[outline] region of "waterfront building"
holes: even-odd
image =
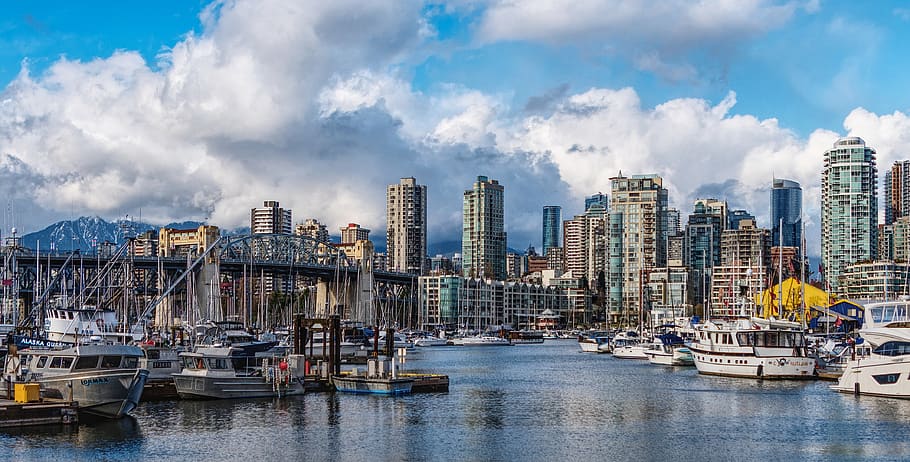
[[[560,247],[560,226],[562,222],[561,215],[561,206],[544,206],[543,210],[542,237],[543,255],[548,255],[549,248]]]
[[[197,228],[189,229],[183,229],[161,228],[158,234],[158,254],[163,257],[196,256],[200,255],[214,243],[220,236],[220,231],[217,226],[203,225]]]
[[[556,289],[564,300],[565,305],[553,310],[561,314],[561,319],[565,320],[567,326],[576,327],[588,326],[593,322],[592,301],[591,292],[586,285],[583,277],[567,272],[561,274],[552,270],[548,270],[543,274],[542,285]]]
[[[758,293],[765,288],[769,267],[771,263],[771,230],[757,227],[754,221],[746,219],[739,222],[739,228],[723,230],[721,238],[721,262],[711,270],[711,309],[709,314],[712,318],[754,314],[753,294]]]
[[[668,206],[668,191],[663,186],[661,177],[655,174],[626,177],[621,174],[611,179],[611,206],[607,231],[608,239],[607,285],[608,311],[612,325],[638,325],[642,311],[643,275],[653,268],[664,267],[666,256],[663,226],[666,222],[666,213]]]
[[[720,264],[721,250],[721,236],[728,222],[727,217],[727,205],[725,201],[714,199],[697,199],[694,203],[694,212],[689,216],[685,231],[684,250],[684,264],[693,272],[689,279],[695,282],[692,293],[692,305],[708,305],[710,293],[711,271],[713,267]]]
[[[295,225],[294,235],[308,237],[322,243],[330,243],[330,237],[326,226],[313,218],[308,218],[303,223]]]
[[[849,264],[845,266],[840,278],[842,282],[840,291],[846,298],[865,301],[895,300],[904,295],[910,295],[908,288],[908,275],[910,275],[910,265],[906,262],[897,263],[892,261],[873,261]]]
[[[463,264],[462,273],[467,277],[481,277],[502,280],[506,275],[506,263],[505,259],[507,238],[504,228],[504,188],[495,180],[490,180],[485,176],[478,176],[471,190],[464,191],[462,248]]]
[[[599,274],[604,272],[606,267],[606,210],[599,204],[592,204],[584,213],[564,222],[564,244],[565,270],[569,271],[576,275],[583,276],[587,279],[589,287],[593,285]]]
[[[443,255],[437,255],[431,258],[430,269],[430,275],[449,275],[455,273],[454,265],[451,259]]]
[[[521,278],[527,271],[527,256],[516,253],[508,253],[506,257],[507,278],[511,280],[516,280]]]
[[[878,229],[878,248],[875,260],[895,260],[895,247],[894,238],[895,224],[879,224]]]
[[[358,241],[369,240],[369,236],[370,230],[362,227],[356,223],[348,223],[348,225],[340,228],[341,234],[341,244],[350,244],[355,243]]]
[[[801,247],[802,233],[802,190],[800,184],[791,180],[774,178],[772,182],[771,197],[771,215],[772,245],[778,246],[782,245],[788,247]]]
[[[547,269],[553,270],[559,273],[564,272],[565,264],[565,258],[564,249],[561,247],[554,247],[549,249],[546,256],[547,262]]]
[[[892,228],[891,239],[892,242],[890,247],[892,255],[890,259],[899,262],[906,262],[910,261],[910,216],[898,217],[890,227]]]
[[[457,325],[459,315],[459,293],[464,280],[461,276],[452,275],[418,277],[419,301],[420,310],[418,315],[419,327],[429,330],[430,326],[449,325]]]
[[[252,234],[276,234],[291,235],[293,227],[292,216],[292,210],[280,207],[279,201],[264,201],[263,207],[255,208],[251,209],[251,223],[250,228]]]
[[[688,269],[680,265],[675,265],[662,268],[657,268],[647,273],[646,299],[650,308],[651,324],[657,326],[674,322],[677,318],[686,317],[692,314],[692,307],[689,301],[688,293],[689,289],[689,274]]]
[[[593,205],[600,205],[604,211],[609,211],[609,197],[601,192],[597,192],[599,193],[592,195],[585,198],[585,211],[589,210]]]
[[[130,246],[129,253],[134,256],[144,256],[153,257],[158,255],[158,237],[156,231],[150,230],[143,233],[139,234]]]
[[[416,179],[412,177],[400,179],[399,184],[387,185],[387,252],[389,256],[390,270],[395,271],[421,275],[426,273],[427,237],[427,186],[417,184]]]
[[[878,216],[876,152],[859,137],[846,137],[838,140],[831,149],[825,150],[822,177],[822,250],[823,278],[833,292],[840,292],[841,286],[839,278],[846,266],[853,263],[872,260],[878,252],[877,233]]]
[[[885,172],[884,187],[885,224],[890,225],[900,218],[910,216],[910,160],[895,161],[890,170]]]

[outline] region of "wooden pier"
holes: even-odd
[[[4,428],[54,424],[71,425],[78,423],[78,403],[45,399],[40,401],[28,403],[18,403],[12,400],[0,399],[0,427]]]

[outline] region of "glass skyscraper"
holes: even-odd
[[[543,210],[542,237],[543,255],[546,256],[549,249],[559,247],[561,223],[561,206],[544,206]]]
[[[862,261],[871,261],[876,257],[878,250],[877,233],[878,219],[876,151],[865,144],[863,139],[856,137],[847,137],[837,141],[832,148],[824,153],[824,168],[822,174],[822,259],[824,280],[835,293],[841,288],[839,278],[847,265]]]
[[[785,179],[774,179],[771,191],[771,221],[772,237],[771,246],[777,246],[782,245],[788,247],[801,247],[802,235],[802,225],[801,221],[802,213],[802,192],[800,184],[794,181]]]
[[[599,192],[599,193],[589,196],[585,198],[585,211],[591,208],[592,205],[597,204],[601,205],[605,209],[603,210],[609,211],[609,200],[608,196],[604,194]]]

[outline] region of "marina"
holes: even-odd
[[[822,381],[761,381],[699,375],[694,368],[666,368],[650,366],[646,361],[620,361],[608,355],[581,354],[574,340],[558,340],[527,348],[486,349],[456,348],[424,349],[407,357],[407,369],[449,375],[454,386],[446,393],[414,394],[391,397],[330,393],[311,393],[279,399],[143,402],[125,419],[80,424],[74,427],[40,427],[0,430],[0,452],[14,450],[21,459],[130,459],[154,457],[165,459],[220,459],[255,453],[257,458],[285,458],[292,454],[318,454],[343,460],[430,460],[444,454],[451,460],[579,460],[594,454],[616,454],[626,460],[892,460],[910,457],[910,446],[904,437],[910,426],[910,401],[836,394]]]

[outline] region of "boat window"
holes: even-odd
[[[870,314],[871,312],[872,320],[875,322],[881,322],[883,309],[882,307],[876,307],[871,309]]]
[[[75,365],[74,370],[94,369],[97,368],[98,362],[98,356],[83,356],[78,358]]]
[[[50,364],[49,368],[69,369],[73,362],[73,357],[53,357]]]
[[[892,306],[885,306],[882,315],[882,322],[889,322],[893,319],[894,307]]]
[[[884,356],[900,356],[910,354],[910,342],[889,341],[881,345],[872,352]]]
[[[124,358],[122,367],[128,369],[133,369],[138,367],[138,358],[136,357],[131,357],[129,356]]]
[[[145,353],[146,358],[153,360],[161,359],[160,358],[160,351],[158,350],[146,350]]]
[[[209,369],[216,370],[224,370],[229,369],[228,363],[225,358],[207,358],[207,364]]]
[[[104,369],[119,368],[121,361],[121,356],[103,356],[101,361],[100,368]]]
[[[752,343],[753,336],[751,332],[742,332],[737,334],[737,340],[740,346],[751,346],[753,342]]]
[[[778,332],[764,332],[764,341],[766,347],[772,347],[779,346]]]
[[[202,358],[190,357],[182,357],[182,362],[183,368],[188,369],[205,369],[204,364]]]
[[[36,366],[38,368],[44,368],[47,362],[48,358],[47,356],[40,356],[38,360]]]

